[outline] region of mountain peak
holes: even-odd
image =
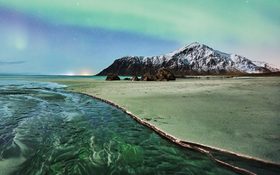
[[[166,56],[170,56],[177,55],[181,53],[187,52],[191,52],[195,51],[198,52],[205,51],[203,52],[207,51],[210,52],[215,50],[206,45],[202,44],[198,42],[194,42],[190,44],[176,50],[170,53],[166,54]]]
[[[194,42],[186,46],[186,48],[193,48],[202,47],[205,45],[198,42]]]

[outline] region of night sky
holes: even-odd
[[[247,57],[253,60],[265,61],[280,67],[280,0],[274,0],[171,0],[61,0],[55,1],[47,0],[0,0],[0,73],[54,74],[93,74],[108,66],[117,58],[128,55],[140,55],[149,56],[167,53],[196,41],[228,53],[236,53]]]

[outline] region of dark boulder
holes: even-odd
[[[156,79],[159,81],[165,81],[176,80],[176,78],[173,73],[169,70],[165,68],[162,68],[158,70],[156,74]]]
[[[139,81],[140,80],[137,76],[133,76],[135,77],[132,77],[132,81]]]
[[[157,80],[156,76],[149,74],[151,73],[147,73],[145,74],[141,77],[142,82],[143,81],[156,81]]]
[[[107,81],[120,80],[119,76],[115,74],[108,74],[106,78]]]

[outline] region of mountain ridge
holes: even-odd
[[[108,67],[103,70],[96,75],[106,75],[111,73],[121,75],[135,75],[140,76],[148,72],[151,73],[155,73],[158,69],[162,68],[166,68],[172,71],[176,75],[206,75],[233,74],[256,73],[263,73],[276,72],[280,71],[278,68],[267,63],[258,61],[253,61],[245,57],[235,54],[230,54],[219,51],[212,48],[206,45],[195,42],[169,53],[157,56],[127,56],[117,59]]]

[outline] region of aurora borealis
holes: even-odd
[[[265,61],[280,66],[279,56],[280,52],[280,0],[238,0],[234,1],[222,0],[155,0],[151,1],[145,0],[67,0],[51,1],[23,0],[0,0],[0,73],[66,74],[70,72],[79,73],[86,70],[90,73],[95,73],[107,66],[116,58],[127,55],[155,55],[168,52],[195,41],[200,42],[222,51],[240,54],[254,60]]]

